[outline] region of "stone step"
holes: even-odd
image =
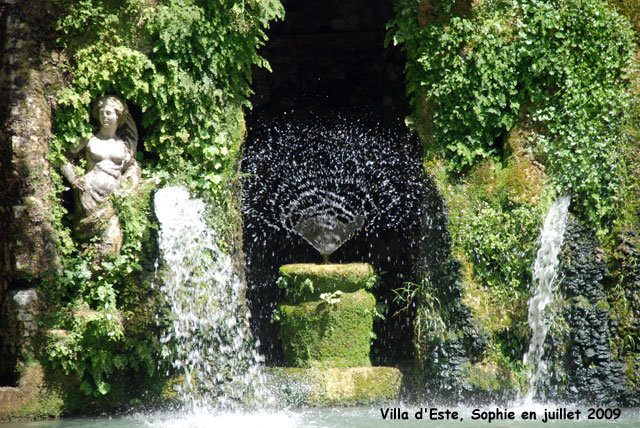
[[[400,369],[392,367],[362,367],[340,368],[285,368],[278,367],[266,369],[268,381],[277,398],[288,405],[319,407],[323,406],[368,405],[387,402],[398,402],[400,395],[403,375]]]

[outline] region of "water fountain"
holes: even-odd
[[[347,241],[358,231],[363,227],[365,219],[363,215],[352,213],[345,208],[346,202],[340,195],[329,193],[322,194],[307,192],[291,203],[283,215],[283,222],[289,231],[293,231],[302,237],[322,255],[324,264],[329,263],[329,256]],[[313,200],[305,203],[305,198]],[[315,198],[318,202],[314,203]]]
[[[331,254],[358,231],[375,232],[398,225],[408,227],[416,218],[407,218],[407,214],[416,217],[421,195],[420,167],[417,161],[416,145],[411,136],[390,127],[385,129],[371,119],[339,114],[335,117],[285,118],[278,120],[260,120],[252,127],[243,169],[247,176],[243,190],[243,215],[253,235],[253,241],[270,238],[273,232],[283,231],[301,236],[323,255]]]
[[[419,231],[423,186],[419,146],[414,138],[392,126],[383,126],[365,113],[334,112],[315,117],[291,111],[279,118],[259,118],[251,122],[243,166],[246,177],[243,190],[244,246],[247,261],[248,299],[253,316],[251,328],[262,344],[261,350],[270,364],[282,364],[284,356],[277,337],[277,326],[269,321],[277,303],[284,300],[284,291],[274,287],[280,266],[293,263],[330,261],[338,263],[366,262],[385,272],[384,285],[374,291],[377,301],[388,304],[395,313],[392,289],[400,287],[404,281],[411,281]],[[382,359],[388,355],[410,355],[411,343],[401,339],[409,333],[411,319],[407,317],[390,317],[387,323],[375,326]]]
[[[232,260],[219,249],[217,233],[207,225],[205,203],[192,198],[183,187],[158,190],[155,199],[156,213],[161,226],[159,245],[162,257],[158,273],[158,286],[171,304],[171,326],[161,339],[176,351],[171,356],[176,370],[184,379],[179,391],[190,412],[145,414],[110,420],[84,420],[81,426],[96,427],[190,426],[195,427],[259,424],[269,427],[344,426],[347,419],[352,426],[388,426],[377,408],[274,411],[273,401],[269,411],[237,412],[245,400],[253,402],[265,391],[261,356],[256,352],[250,332],[242,282],[234,271]],[[294,250],[312,244],[326,261],[331,254],[342,261],[353,253],[343,250],[355,240],[378,233],[395,222],[401,225],[412,224],[404,209],[419,201],[420,180],[408,183],[393,172],[412,164],[409,152],[382,140],[371,138],[371,130],[356,126],[349,129],[305,128],[303,133],[293,126],[276,129],[282,139],[267,141],[261,159],[253,152],[246,163],[255,173],[247,183],[252,191],[245,212],[247,216],[263,223],[249,222],[253,233],[247,238],[259,242],[273,238],[276,231],[293,243]],[[543,343],[548,326],[543,319],[554,292],[557,263],[570,198],[562,197],[552,205],[546,218],[533,276],[538,287],[530,306],[530,322],[534,329],[534,338],[524,363],[538,368],[532,378],[527,400],[533,399],[536,385],[545,372]],[[335,367],[303,373],[304,380],[328,385],[343,394],[331,404],[350,403],[344,391],[357,383],[362,384],[367,371]],[[353,289],[326,288],[315,278],[313,291],[290,299],[308,302],[320,299],[325,307],[337,305],[335,291],[350,293]],[[285,157],[302,172],[269,175],[259,168],[275,171],[282,168]],[[388,383],[399,388],[399,376],[388,370],[377,384]],[[327,162],[337,169],[358,173],[354,175],[334,173],[321,162]],[[471,408],[458,406],[465,420],[471,419]],[[424,426],[424,421],[406,421],[405,426]],[[544,407],[525,405],[523,411],[534,409],[541,414]],[[630,412],[624,416],[631,425],[638,414]],[[320,395],[326,392],[311,389],[301,393]],[[526,422],[515,421],[508,426],[530,426]],[[294,281],[299,284],[310,278],[306,276]],[[281,393],[292,394],[285,384]],[[412,176],[420,177],[418,164]],[[305,257],[317,257],[316,253],[306,252]],[[331,264],[312,264],[321,269]],[[365,253],[372,251],[372,246],[364,246]],[[415,190],[417,194],[405,193],[407,188]],[[443,426],[464,426],[460,424],[447,423]],[[310,364],[326,360],[309,359]],[[408,411],[413,415],[416,409],[408,406]],[[376,385],[366,384],[370,392]],[[293,140],[302,133],[305,139]],[[311,139],[308,151],[302,150]],[[347,149],[335,143],[339,139]]]
[[[531,403],[537,392],[537,386],[540,381],[547,373],[547,365],[544,359],[545,349],[544,345],[549,327],[549,318],[548,307],[552,303],[557,286],[556,279],[557,269],[559,261],[558,257],[562,244],[570,201],[570,197],[565,195],[558,198],[550,207],[544,223],[540,238],[540,246],[534,263],[533,282],[536,286],[535,292],[529,302],[528,320],[533,332],[529,348],[523,359],[523,363],[532,368],[532,372],[529,381],[529,388],[524,401]]]
[[[243,192],[243,211],[245,218],[245,236],[251,236],[249,243],[245,242],[250,272],[255,254],[267,255],[258,263],[279,272],[280,295],[258,294],[258,307],[263,309],[262,317],[278,321],[268,325],[272,332],[263,340],[277,344],[282,340],[283,353],[276,363],[285,366],[322,368],[324,378],[339,376],[348,385],[356,366],[361,380],[366,377],[371,384],[389,385],[389,389],[397,391],[400,373],[389,368],[371,367],[370,350],[376,299],[389,289],[372,294],[375,278],[373,266],[363,261],[379,265],[379,253],[368,240],[378,239],[391,231],[413,230],[416,226],[422,194],[421,173],[413,143],[407,136],[382,127],[369,119],[345,114],[334,114],[329,117],[302,117],[293,113],[284,119],[259,123],[251,128],[249,148],[242,165],[248,175]],[[252,291],[273,290],[276,279],[266,274]],[[272,245],[275,251],[289,250],[284,259],[268,249]],[[341,397],[344,403],[356,399],[347,395]],[[339,263],[328,264],[331,254]],[[315,393],[333,399],[328,392]],[[392,259],[392,253],[387,253],[385,263]],[[321,260],[324,264],[302,263]],[[318,259],[312,247],[323,257]],[[381,372],[385,379],[376,381]],[[402,258],[402,251],[393,255]],[[383,394],[394,395],[387,390]]]
[[[384,286],[375,291],[377,300],[383,302],[392,289],[409,280],[421,228],[416,226],[421,213],[423,160],[419,144],[405,136],[388,135],[374,122],[332,117],[325,119],[271,121],[263,128],[250,127],[244,170],[247,175],[243,191],[249,291],[255,337],[262,338],[268,365],[281,365],[283,358],[273,347],[275,336],[256,324],[271,326],[268,319],[285,292],[274,285],[279,266],[295,261],[323,261],[317,269],[331,268],[329,259],[342,263],[354,260],[371,262],[378,271],[388,271]],[[160,190],[155,200],[161,229],[159,245],[162,257],[156,284],[171,305],[170,326],[162,338],[176,371],[184,377],[178,392],[189,408],[208,407],[205,411],[138,416],[131,418],[79,422],[86,427],[257,425],[286,427],[319,426],[388,426],[377,409],[333,410],[241,414],[234,411],[246,400],[254,402],[263,392],[262,357],[257,353],[251,334],[243,284],[230,259],[217,245],[219,235],[206,224],[206,207],[181,188]],[[283,24],[266,48],[285,51],[280,61],[268,58],[274,67],[267,91],[255,91],[261,97],[268,91],[269,105],[308,108],[300,103],[311,96],[324,103],[329,94],[343,106],[370,105],[404,117],[403,55],[388,63],[389,52],[382,53],[385,23],[393,16],[393,1],[351,2],[314,0],[307,2],[287,2],[287,15],[298,18]],[[530,323],[534,328],[534,340],[524,362],[537,368],[532,376],[528,399],[532,399],[539,380],[545,375],[544,344],[548,326],[543,320],[553,293],[557,251],[563,238],[558,223],[548,219],[535,268],[535,280],[539,290],[530,305]],[[325,288],[307,273],[292,282],[315,285],[312,293],[290,298],[318,302],[318,307],[333,308],[346,300],[340,293],[356,292],[330,284]],[[408,315],[395,331],[387,331],[378,349],[398,351],[394,358],[409,360],[411,355],[398,350],[411,347],[411,319]],[[9,200],[5,205],[8,223],[30,205],[15,205]],[[548,217],[562,217],[567,208],[553,206]],[[34,164],[40,173],[44,157],[37,151]],[[362,373],[339,371],[337,375],[352,378]],[[323,358],[313,357],[302,364],[324,363]],[[407,421],[403,426],[424,426],[424,421]],[[433,12],[427,2],[419,6],[427,15]],[[470,409],[463,407],[462,412],[468,425]],[[305,45],[306,52],[291,51],[292,47]],[[32,216],[36,224],[47,216]],[[11,50],[23,43],[7,43]],[[367,364],[362,353],[358,365]],[[47,116],[43,122],[46,129],[51,121]],[[280,272],[292,276],[291,268]],[[21,139],[14,139],[14,150]]]

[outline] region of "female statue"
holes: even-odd
[[[86,174],[80,177],[75,174],[73,164],[69,162],[61,168],[63,175],[73,186],[75,198],[74,227],[76,235],[85,240],[101,231],[105,253],[118,253],[121,243],[121,232],[110,198],[113,193],[120,188],[123,179],[129,181],[129,188],[138,185],[140,172],[135,159],[137,140],[137,130],[125,102],[114,96],[105,96],[98,99],[92,111],[92,116],[100,122],[100,128],[98,133],[71,150],[71,157],[77,156],[82,150],[86,150]]]

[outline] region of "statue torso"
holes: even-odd
[[[107,139],[103,139],[96,137],[92,137],[88,143],[86,148],[87,162],[87,171],[90,172],[96,167],[105,172],[119,178],[121,173],[126,159],[127,153],[126,147],[123,141],[117,137]]]

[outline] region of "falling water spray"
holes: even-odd
[[[161,341],[167,345],[174,369],[184,380],[178,391],[182,400],[187,407],[208,407],[231,408],[255,403],[267,397],[261,366],[262,359],[256,350],[249,330],[248,313],[244,300],[245,286],[235,272],[231,258],[218,247],[219,236],[205,221],[206,207],[203,201],[191,198],[187,190],[181,187],[160,189],[155,196],[155,210],[160,224],[159,241],[162,265],[159,274],[161,290],[169,306],[171,314],[171,325],[164,333]]]
[[[525,402],[531,402],[536,392],[536,385],[547,373],[547,364],[544,358],[544,344],[549,327],[548,306],[553,300],[555,291],[557,287],[556,281],[557,269],[559,263],[558,256],[561,249],[566,226],[570,197],[565,195],[557,199],[551,206],[546,217],[540,239],[540,246],[534,264],[533,280],[536,287],[533,297],[529,301],[528,321],[532,329],[532,337],[529,348],[523,359],[524,363],[533,369],[529,381],[529,388],[525,398]]]

